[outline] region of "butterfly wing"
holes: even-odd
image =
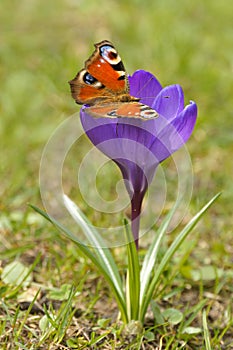
[[[105,40],[101,42],[94,45],[96,49],[92,56],[85,62],[85,68],[91,75],[105,86],[106,88],[119,95],[124,94],[128,92],[128,80],[126,75],[125,68],[122,62],[121,58],[111,42]]]
[[[142,104],[138,102],[129,102],[127,103],[114,103],[103,105],[99,105],[91,107],[89,107],[85,109],[86,113],[96,118],[104,118],[102,117],[111,118],[139,118],[145,121],[150,119],[154,119],[158,117],[158,113],[154,110],[149,107],[149,106]]]
[[[99,43],[95,44],[95,50],[91,57],[85,62],[85,68],[80,71],[73,80],[69,81],[71,88],[72,96],[78,104],[87,104],[92,105],[100,103],[106,100],[120,100],[122,95],[127,95],[129,90],[127,77],[124,66],[119,55],[111,42],[105,40]]]
[[[71,89],[72,96],[76,102],[76,103],[81,104],[87,104],[91,105],[101,103],[101,101],[103,101],[107,99],[111,99],[112,94],[106,89],[102,83],[101,83],[91,75],[90,75],[86,69],[82,69],[76,76],[74,79],[69,82]]]

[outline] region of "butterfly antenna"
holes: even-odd
[[[150,83],[153,78],[154,77],[150,77],[146,83],[145,81],[145,84],[138,90],[137,95],[137,97],[138,95],[140,99],[141,98],[140,94],[143,89]],[[147,98],[154,98],[157,96],[147,96]]]
[[[141,91],[149,84],[152,79],[152,77],[150,77],[147,82],[145,82],[143,86],[137,91],[137,95],[141,96],[140,95]]]

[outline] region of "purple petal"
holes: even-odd
[[[133,75],[128,77],[129,81],[130,89],[130,93],[132,96],[140,98],[140,102],[149,106],[152,107],[153,104],[156,97],[162,89],[162,87],[158,80],[150,73],[146,71],[142,70],[139,70],[135,72],[134,71]]]
[[[160,163],[161,162],[184,145],[189,138],[192,132],[195,125],[197,114],[197,107],[195,103],[191,102],[172,122],[165,124],[164,128],[162,128],[155,138],[152,147],[151,145],[151,150],[158,159]]]
[[[124,179],[128,180],[130,184],[127,188],[128,192],[133,195],[134,191],[140,192],[146,190],[153,177],[156,168],[159,163],[158,160],[150,149],[154,141],[155,134],[143,128],[146,124],[142,121],[138,119],[124,118],[117,119],[105,118],[94,118],[88,115],[88,108],[82,108],[80,114],[83,127],[87,135],[95,146],[106,155],[117,163],[122,172]],[[147,122],[152,126],[152,120]]]
[[[117,140],[119,141],[112,146],[114,149],[118,145],[119,154],[115,155],[118,159],[122,154],[122,145],[127,148],[128,147],[127,153],[131,154],[131,161],[135,160],[132,156],[137,157],[141,155],[141,151],[136,150],[134,146],[138,144],[143,146],[147,151],[150,147],[156,135],[155,120],[149,120],[145,122],[138,118],[104,118],[95,118],[91,117],[88,113],[88,108],[82,108],[80,112],[80,116],[82,125],[86,133],[91,140],[93,144],[97,146],[104,142],[108,140]],[[114,152],[110,149],[106,149],[105,154]],[[126,146],[126,145],[126,141],[131,144]],[[120,142],[124,139],[124,143]]]
[[[117,119],[107,118],[95,118],[91,117],[88,113],[88,108],[82,107],[80,111],[80,117],[82,125],[86,133],[91,140],[94,145],[97,145],[103,141],[116,138]]]
[[[156,111],[167,119],[169,120],[173,119],[183,110],[184,106],[184,97],[182,88],[177,84],[178,85],[173,85],[166,87],[160,91],[159,95],[156,98],[152,106],[152,108],[156,110]]]
[[[195,102],[191,101],[190,100],[190,104],[186,106],[182,112],[172,121],[172,124],[176,129],[183,141],[185,144],[191,135],[195,125],[197,116],[197,106]]]

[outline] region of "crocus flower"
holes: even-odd
[[[196,121],[197,113],[197,107],[195,103],[191,101],[185,108],[184,103],[184,97],[182,89],[179,85],[173,85],[163,88],[155,77],[150,73],[142,70],[138,70],[131,76],[129,76],[130,95],[140,98],[140,102],[147,105],[156,111],[159,115],[156,119],[144,120],[137,118],[95,118],[89,115],[87,106],[83,106],[80,113],[82,125],[87,135],[93,144],[119,166],[131,201],[131,226],[136,246],[138,247],[140,215],[142,202],[145,194],[159,164],[184,145],[189,138],[193,130]]]

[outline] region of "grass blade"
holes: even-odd
[[[222,193],[218,193],[193,217],[176,238],[167,251],[163,257],[157,269],[148,289],[145,294],[141,308],[140,318],[143,323],[143,321],[144,317],[155,288],[159,281],[160,277],[166,266],[169,262],[176,251],[182,243],[187,236],[195,226],[207,210],[216,200],[220,195]]]
[[[86,217],[73,201],[70,200],[68,196],[64,195],[64,203],[67,209],[73,218],[82,229],[84,233],[88,239],[91,245],[93,245],[94,249],[99,260],[108,273],[114,284],[118,290],[119,294],[123,297],[123,291],[122,282],[120,277],[119,272],[112,255],[108,248],[103,248],[105,244],[102,238],[99,234],[97,230],[91,224]]]
[[[125,297],[123,291],[122,284],[113,283],[118,279],[112,279],[112,273],[109,273],[109,269],[111,269],[111,263],[106,265],[101,261],[99,252],[97,248],[93,248],[93,251],[86,246],[80,243],[72,232],[62,225],[56,220],[50,217],[49,215],[39,208],[33,205],[30,205],[33,209],[53,224],[67,236],[71,240],[75,243],[82,252],[84,254],[87,256],[103,275],[110,287],[116,299],[118,306],[120,310],[123,322],[128,322],[127,314]],[[105,253],[106,255],[106,250]]]
[[[175,205],[166,216],[158,231],[158,232],[148,250],[144,258],[140,276],[141,282],[140,301],[140,305],[144,304],[143,303],[143,298],[145,298],[147,289],[151,279],[151,274],[156,262],[158,252],[162,239],[164,236],[171,220],[177,207],[177,205]]]
[[[195,305],[189,309],[189,315],[191,315],[187,318],[187,315],[184,316],[186,316],[187,320],[183,322],[181,326],[179,327],[179,331],[181,331],[181,332],[191,324],[193,320],[197,317],[198,314],[203,308],[207,303],[207,299],[203,299],[196,305]]]
[[[206,314],[206,310],[203,311],[203,316],[202,318],[203,322],[204,338],[205,342],[205,346],[206,350],[212,350],[211,346],[209,333],[208,329],[207,320]]]

